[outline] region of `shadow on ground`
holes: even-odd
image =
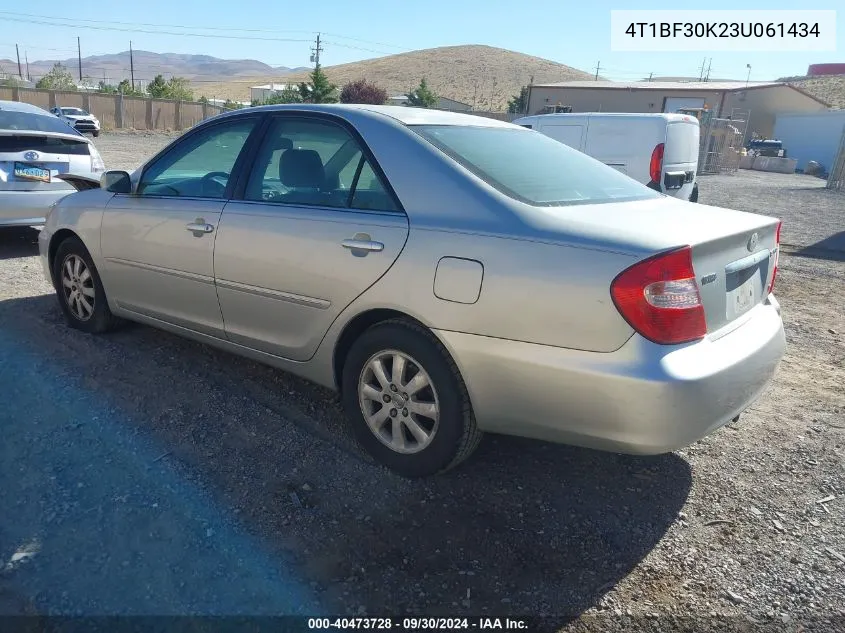
[[[799,249],[792,253],[797,256],[835,261],[845,261],[845,231],[841,231],[837,233],[806,247]],[[843,198],[843,208],[845,208],[845,198]],[[842,220],[845,222],[845,215]]]
[[[15,227],[11,228],[0,228],[0,260],[34,256],[38,254],[38,240],[39,230],[29,227]]]
[[[406,481],[364,460],[345,434],[335,398],[325,390],[261,365],[146,327],[132,325],[110,335],[93,337],[65,328],[52,297],[44,296],[0,302],[0,328],[29,350],[51,360],[57,376],[73,376],[158,445],[163,455],[213,491],[214,496],[267,544],[294,558],[303,580],[320,592],[324,603],[339,613],[455,615],[551,615],[563,622],[583,612],[626,575],[651,551],[674,521],[692,486],[689,464],[674,454],[650,458],[636,458],[512,438],[488,436],[473,459],[455,471],[424,481]]]

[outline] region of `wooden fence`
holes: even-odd
[[[202,103],[125,96],[120,94],[111,94],[80,92],[70,92],[24,88],[0,87],[0,100],[7,100],[23,102],[38,106],[46,110],[57,106],[82,108],[100,119],[102,129],[183,130],[190,128],[199,122],[223,111],[221,106]]]

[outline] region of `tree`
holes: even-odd
[[[373,83],[368,82],[364,79],[360,79],[346,84],[342,89],[340,95],[340,102],[354,104],[369,104],[380,105],[386,103],[388,96],[386,90]]]
[[[161,74],[155,76],[154,80],[147,85],[147,91],[152,98],[166,98],[167,83]]]
[[[0,87],[6,87],[13,88],[18,87],[22,84],[21,80],[15,77],[8,77],[8,78],[0,80]]]
[[[414,90],[408,93],[407,97],[410,105],[415,107],[432,108],[437,104],[438,99],[436,94],[428,87],[426,79],[422,78],[418,87]]]
[[[526,112],[528,103],[528,86],[523,86],[520,90],[519,95],[516,95],[508,101],[508,113],[522,113]]]
[[[252,103],[253,106],[297,103],[302,103],[303,99],[299,88],[288,86],[280,91],[273,94],[268,98],[264,100],[254,100]]]
[[[100,93],[107,94],[115,94],[118,92],[118,88],[114,85],[108,84],[104,81],[100,81],[97,87],[96,91]]]
[[[223,105],[223,109],[227,111],[230,110],[235,110],[240,109],[244,107],[241,103],[237,102],[227,99]]]
[[[172,77],[167,81],[166,98],[175,100],[188,101],[192,101],[194,98],[193,92],[190,87],[190,82],[186,78],[180,77]]]
[[[303,82],[299,86],[299,92],[303,102],[319,104],[320,103],[337,103],[337,87],[329,82],[328,78],[322,70],[318,63],[310,76],[310,83]]]
[[[119,82],[117,88],[117,92],[126,96],[144,97],[147,95],[141,91],[134,88],[128,79],[124,79]]]
[[[147,91],[152,98],[169,99],[187,101],[193,101],[193,93],[188,80],[181,77],[171,77],[169,80],[165,81],[162,75],[158,75],[147,85]]]
[[[56,63],[53,68],[40,79],[36,84],[36,88],[43,89],[71,91],[75,91],[77,87],[72,74],[60,63]]]

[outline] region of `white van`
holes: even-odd
[[[671,196],[695,202],[699,198],[696,177],[699,149],[699,121],[690,115],[666,113],[647,114],[629,113],[563,113],[528,116],[517,119],[512,122],[539,132],[574,148],[613,167],[632,178],[656,190]]]

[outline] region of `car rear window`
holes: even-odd
[[[49,136],[4,134],[0,138],[0,152],[9,152],[13,153],[29,151],[34,151],[70,155],[90,155],[88,143],[83,139],[78,140],[66,138]]]
[[[0,130],[19,130],[49,132],[61,133],[82,136],[65,122],[57,117],[47,113],[43,114],[13,110],[6,110],[0,109]]]
[[[474,126],[442,126],[421,125],[409,127],[465,168],[504,194],[517,200],[536,206],[553,206],[615,202],[656,198],[661,195],[610,167],[586,155],[540,133],[523,129]]]

